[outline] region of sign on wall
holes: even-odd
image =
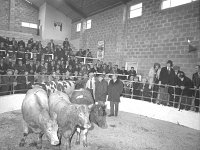
[[[125,69],[129,71],[130,69],[131,71],[131,67],[134,67],[134,69],[136,72],[137,74],[138,63],[136,62],[126,62],[125,67]]]
[[[62,23],[60,22],[54,22],[54,28],[59,31],[62,31]]]
[[[98,59],[103,59],[104,58],[105,46],[105,42],[103,41],[98,41],[98,45],[97,56]]]

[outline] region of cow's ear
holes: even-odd
[[[57,115],[54,111],[52,114],[52,119],[55,120],[57,119]]]

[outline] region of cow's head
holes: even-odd
[[[77,108],[77,110],[79,121],[80,124],[78,125],[87,129],[88,129],[92,126],[91,125],[89,118],[90,112],[90,106],[84,105],[79,105]]]
[[[58,145],[59,143],[58,134],[57,136],[58,130],[58,125],[56,120],[57,118],[57,114],[53,113],[52,117],[51,118],[47,116],[49,115],[45,113],[46,114],[42,113],[44,114],[40,114],[39,119],[42,124],[43,124],[44,132],[46,135],[48,140],[50,141],[51,145]]]
[[[106,113],[106,105],[102,104],[96,104],[91,108],[90,117],[90,121],[94,123],[100,127],[105,129],[106,128],[107,128]]]

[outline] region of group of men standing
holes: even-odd
[[[102,74],[97,77],[94,76],[94,72],[90,72],[89,74],[89,78],[86,81],[85,88],[87,88],[91,93],[96,103],[105,103],[107,99],[109,102],[110,100],[110,114],[108,115],[109,117],[114,116],[118,116],[118,111],[120,99],[120,95],[122,94],[123,88],[123,83],[119,78],[118,80],[118,76],[115,74],[112,75],[111,80],[107,81],[105,80],[105,76],[106,75]]]

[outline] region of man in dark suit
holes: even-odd
[[[197,65],[195,68],[196,72],[193,74],[192,79],[193,84],[195,89],[196,89],[195,94],[195,104],[196,112],[200,111],[199,110],[199,106],[200,96],[200,90],[199,92],[200,88],[200,65]]]
[[[166,67],[164,67],[162,68],[160,73],[159,84],[162,84],[162,86],[160,86],[160,96],[159,101],[161,100],[165,100],[164,104],[165,104],[167,100],[167,105],[171,105],[171,107],[173,103],[172,103],[174,99],[173,95],[174,93],[174,88],[170,86],[174,86],[175,84],[175,73],[172,67],[173,67],[173,63],[170,59],[169,61],[168,59]],[[166,97],[166,91],[169,95],[169,96]],[[163,96],[165,97],[162,97]]]
[[[120,99],[120,95],[122,94],[123,88],[123,82],[119,79],[118,78],[118,77],[115,73],[113,76],[112,74],[112,78],[109,83],[108,88],[108,101],[110,101],[110,114],[108,116],[110,117],[116,115],[114,116],[118,116],[118,110]]]

